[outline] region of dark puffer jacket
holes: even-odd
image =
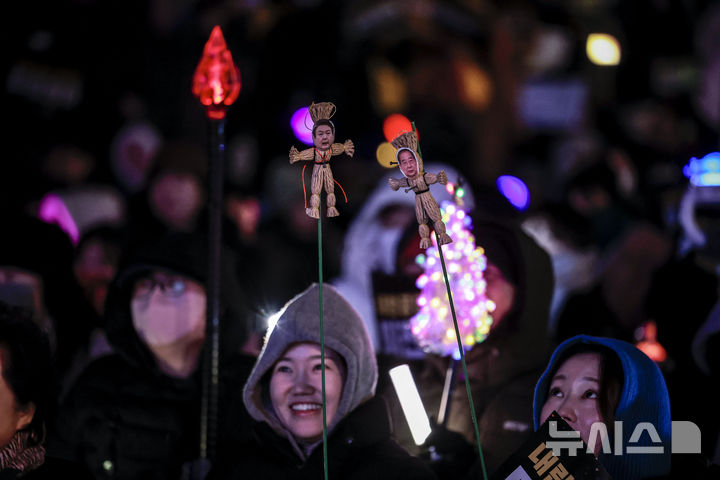
[[[130,296],[134,280],[147,271],[160,267],[173,270],[204,283],[205,276],[204,239],[182,234],[169,237],[143,252],[123,268],[108,292],[106,332],[115,353],[97,359],[86,368],[62,403],[57,424],[50,432],[48,450],[56,455],[78,461],[86,465],[97,478],[142,479],[179,479],[184,464],[198,457],[202,374],[203,364],[187,379],[169,377],[160,371],[151,352],[138,337],[132,324],[130,309]],[[239,393],[255,359],[238,354],[244,337],[243,321],[231,300],[238,296],[231,274],[223,271],[221,299],[221,325],[222,351],[219,410],[218,447],[239,439],[248,431],[249,418],[239,402],[229,408],[227,398]]]
[[[436,478],[419,459],[412,457],[392,439],[385,402],[378,397],[364,403],[340,422],[328,438],[328,474],[331,479],[355,480],[378,479],[431,479]],[[288,440],[277,435],[268,424],[260,422],[253,427],[253,441],[238,445],[234,463],[212,472],[207,480],[252,478],[256,479],[315,480],[323,478],[324,472],[323,445],[314,449],[306,459],[302,460]]]
[[[554,281],[551,262],[547,253],[515,224],[475,215],[473,219],[473,232],[477,245],[483,247],[488,261],[494,264],[515,287],[515,295],[512,308],[484,342],[476,345],[466,355],[467,366],[477,418],[484,461],[489,474],[498,468],[533,432],[532,402],[535,383],[542,371],[550,352],[547,329]],[[430,415],[436,416],[440,406],[446,374],[451,358],[429,354],[425,359],[411,364],[424,405]],[[479,464],[477,447],[464,445],[458,440],[447,443],[453,435],[443,435],[444,429],[436,429],[436,437],[430,440],[433,445],[448,461],[432,462],[441,478],[454,478],[474,460]],[[476,440],[462,368],[458,365],[446,426],[452,432],[460,433],[466,442],[476,444]],[[412,451],[425,452],[413,445],[409,429],[393,390],[387,389],[382,393],[390,404],[394,426],[401,445]]]

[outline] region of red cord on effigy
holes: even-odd
[[[339,182],[337,180],[333,179],[333,180],[340,188],[344,196],[346,204],[348,201],[347,196],[343,188]]]
[[[303,188],[304,204],[305,208],[307,208],[306,189],[305,183],[304,180],[304,176],[305,170],[307,166],[307,163],[305,163],[302,170],[301,175],[301,179]]]

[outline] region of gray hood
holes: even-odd
[[[364,401],[374,396],[378,375],[375,354],[363,322],[354,308],[330,285],[322,284],[324,336],[325,346],[335,350],[344,360],[347,367],[347,375],[335,418],[328,426],[328,431],[332,430],[337,423]],[[277,321],[268,331],[263,348],[244,387],[243,400],[250,415],[256,420],[268,423],[275,431],[284,436],[288,434],[270,405],[268,389],[269,381],[264,381],[276,362],[290,345],[299,342],[311,342],[320,343],[319,284],[312,284],[309,288],[289,301],[277,315]]]

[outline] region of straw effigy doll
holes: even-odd
[[[405,192],[413,191],[415,195],[415,209],[417,220],[419,224],[419,233],[421,237],[420,248],[426,249],[431,246],[430,231],[428,224],[428,219],[433,222],[433,227],[438,237],[438,244],[441,245],[453,242],[451,237],[447,234],[439,206],[429,190],[429,185],[436,183],[447,184],[447,176],[443,170],[435,174],[424,172],[422,158],[417,152],[417,138],[414,132],[406,132],[394,139],[391,143],[397,149],[396,158],[401,171],[406,178],[398,180],[393,178],[389,178],[389,185],[395,192],[401,187],[406,187]]]
[[[345,153],[352,158],[354,151],[354,146],[352,140],[346,140],[344,144],[334,143],[335,137],[335,126],[329,119],[334,115],[336,108],[334,104],[329,102],[312,103],[308,110],[314,124],[312,131],[314,147],[299,152],[293,145],[289,154],[290,163],[292,164],[298,161],[314,161],[314,167],[312,173],[310,207],[306,209],[306,214],[313,218],[319,218],[320,195],[323,189],[326,191],[327,217],[334,217],[340,214],[335,206],[336,200],[334,192],[334,185],[335,181],[329,164],[332,156],[336,156]]]

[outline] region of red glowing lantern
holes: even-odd
[[[202,104],[207,107],[207,114],[209,118],[219,120],[225,117],[226,110],[237,98],[241,89],[240,71],[233,61],[231,53],[228,48],[219,26],[214,26],[209,39],[205,45],[202,57],[194,73],[192,91],[195,96],[199,98]]]
[[[383,123],[383,132],[387,142],[390,142],[403,133],[413,131],[412,123],[408,118],[403,115],[398,113],[395,113],[388,116]]]

